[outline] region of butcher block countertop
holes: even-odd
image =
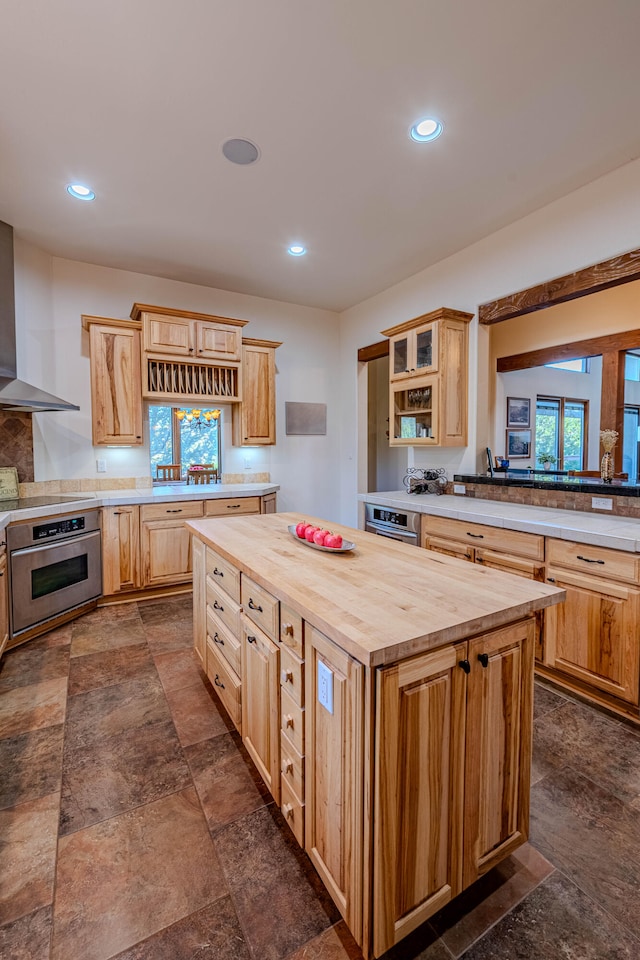
[[[552,586],[497,571],[361,531],[313,518],[305,519],[322,527],[326,526],[356,544],[353,552],[331,553],[314,549],[290,535],[287,527],[300,521],[300,514],[280,513],[268,515],[192,520],[185,523],[194,535],[278,598],[288,604],[361,663],[371,667],[387,664],[496,628],[564,600],[565,592]]]

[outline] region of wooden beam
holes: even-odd
[[[497,358],[496,370],[500,373],[519,370],[542,365],[549,363],[592,356],[604,355],[613,351],[625,351],[640,346],[640,329],[613,334],[540,349],[514,355]]]
[[[387,339],[358,349],[358,362],[367,362],[382,358],[389,355],[389,339]]]
[[[622,472],[624,416],[625,356],[625,351],[611,350],[602,354],[602,368],[600,429],[615,429],[619,435],[619,439],[613,450],[614,458],[614,472]]]
[[[617,257],[510,295],[481,305],[478,314],[480,324],[492,324],[516,317],[632,281],[640,278],[640,249],[636,249]]]

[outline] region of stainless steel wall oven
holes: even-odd
[[[381,536],[401,541],[419,547],[420,514],[416,512],[394,510],[371,504],[365,503],[365,530]]]
[[[45,625],[61,615],[77,608],[79,614],[92,601],[96,600],[102,593],[101,540],[98,509],[75,514],[19,522],[7,527],[7,546],[9,557],[10,607],[10,637],[14,639],[40,625]]]

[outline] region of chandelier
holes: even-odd
[[[219,409],[210,410],[192,409],[181,409],[176,411],[176,416],[179,422],[184,425],[185,423],[189,425],[193,428],[201,428],[207,426],[211,426],[211,424],[219,419],[221,412]]]

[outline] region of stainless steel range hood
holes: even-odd
[[[17,378],[14,279],[13,231],[12,226],[0,221],[0,410],[19,412],[35,412],[73,410],[80,410],[79,406],[68,403]]]

